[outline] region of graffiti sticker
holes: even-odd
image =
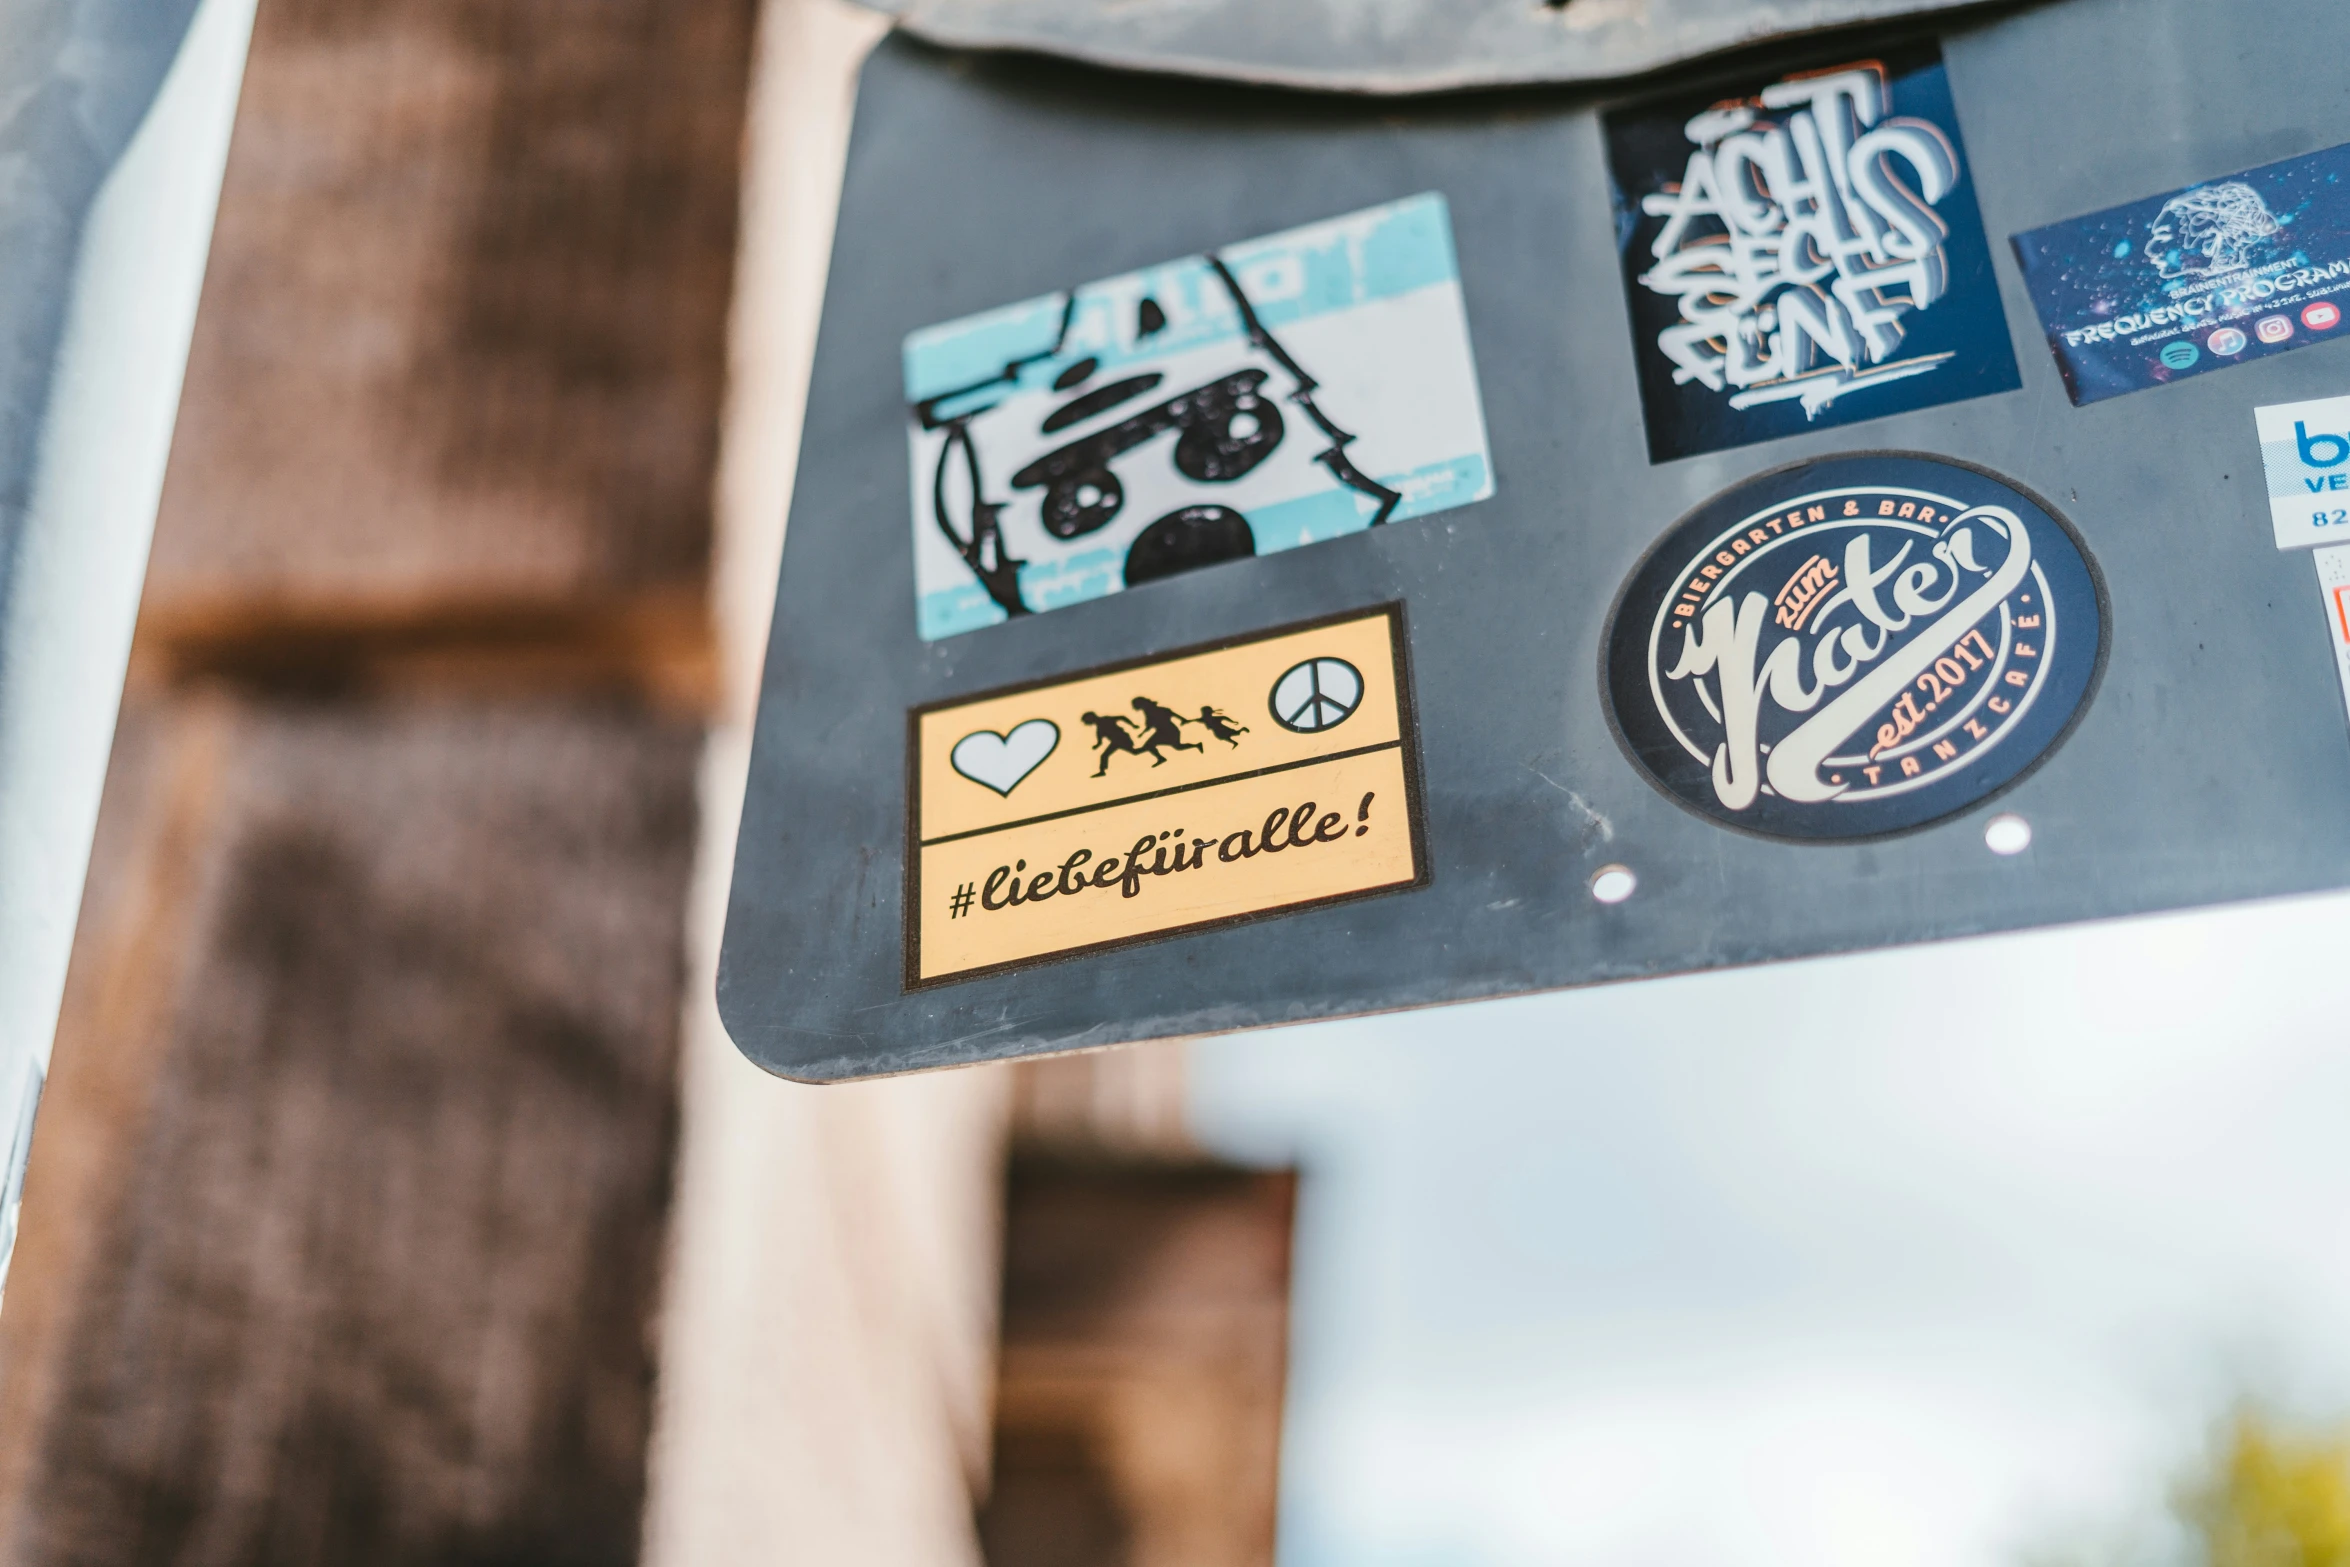
[[[1401,612],[1392,605],[921,709],[912,715],[905,929],[908,989],[1425,883],[1427,877]]]
[[[2344,336],[2343,303],[2350,300],[2350,146],[2340,146],[2019,234],[2011,241],[2071,400],[2078,406]]]
[[[1908,830],[1970,807],[2013,782],[2054,748],[2086,705],[2102,664],[2107,619],[2095,571],[2078,539],[2043,504],[1989,474],[1932,457],[1875,453],[1826,459],[1755,478],[1713,499],[1669,531],[1632,574],[1607,631],[1605,686],[1616,730],[1638,766],[1671,796],[1722,824],[1797,840],[1849,840]]]
[[[917,331],[905,341],[918,632],[928,640],[1103,596],[1179,572],[1285,549],[1485,499],[1494,487],[1446,206],[1441,195],[1426,194]]]
[[[1663,461],[2017,388],[2020,383],[1943,66],[1937,49],[1927,45],[1776,79],[1744,94],[1677,94],[1609,114],[1605,128],[1651,460]]]

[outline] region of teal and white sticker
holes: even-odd
[[[1493,479],[1446,204],[1432,192],[916,331],[905,342],[918,632],[927,641],[1122,591],[1176,573],[1284,550],[1479,501],[1493,494]]]
[[[2256,408],[2255,417],[2262,453],[2276,547],[2281,550],[2335,544],[2350,544],[2350,395]]]

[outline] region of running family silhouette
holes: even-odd
[[[1130,705],[1141,717],[1133,720],[1119,714],[1084,713],[1081,720],[1095,731],[1097,737],[1093,748],[1101,754],[1095,777],[1104,777],[1112,759],[1119,754],[1150,755],[1154,767],[1165,764],[1165,749],[1205,752],[1205,741],[1187,744],[1181,736],[1184,725],[1198,725],[1212,738],[1237,749],[1239,736],[1249,733],[1248,728],[1212,706],[1203,704],[1197,717],[1186,717],[1147,696],[1136,696]]]

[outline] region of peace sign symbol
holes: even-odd
[[[1360,670],[1341,658],[1321,657],[1302,662],[1287,670],[1274,685],[1269,701],[1270,713],[1281,726],[1294,732],[1310,733],[1328,730],[1347,720],[1360,704],[1365,690]]]

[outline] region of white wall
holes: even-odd
[[[30,1102],[45,1077],[206,260],[253,15],[254,0],[203,0],[179,56],[144,124],[105,183],[89,215],[5,619],[0,621],[0,1281],[14,1240],[16,1190],[29,1149]]]
[[[684,1048],[680,1161],[645,1538],[648,1567],[731,1567],[849,1563],[865,1567],[979,1567],[971,1500],[984,1481],[994,1356],[1002,1145],[1010,1079],[1000,1070],[970,1070],[843,1086],[811,1087],[768,1077],[738,1054],[715,1014],[715,967],[756,704],[858,69],[884,24],[841,0],[764,0],[755,62],[712,581],[727,699],[706,756]]]

